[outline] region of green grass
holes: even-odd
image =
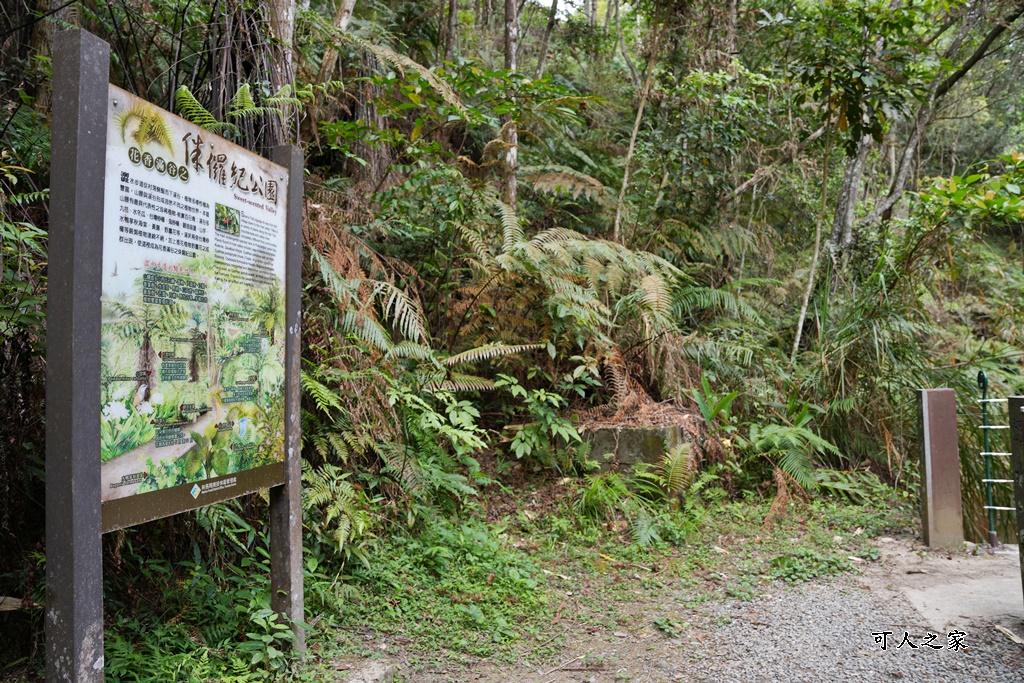
[[[348,580],[353,587],[352,598],[339,625],[372,629],[378,633],[412,639],[416,649],[431,651],[444,650],[464,655],[488,657],[510,652],[511,644],[538,633],[550,610],[539,566],[530,556],[513,546],[501,527],[489,526],[474,519],[458,524],[446,521],[434,521],[419,535],[407,537],[395,537],[383,544],[371,558],[369,567],[353,567]]]
[[[197,551],[183,563],[134,556],[127,545],[123,565],[139,564],[139,572],[123,580],[115,596],[108,587],[107,680],[200,683],[209,680],[233,682],[343,680],[333,664],[341,658],[400,655],[411,663],[398,680],[416,681],[417,672],[448,670],[485,659],[499,664],[552,661],[580,628],[587,632],[646,631],[677,638],[690,624],[675,608],[697,610],[713,600],[754,600],[777,581],[796,582],[857,570],[853,556],[868,562],[879,559],[871,538],[912,528],[913,517],[907,506],[878,500],[865,507],[824,499],[791,509],[768,530],[762,526],[770,501],[727,502],[664,514],[662,540],[644,547],[633,543],[628,528],[577,518],[569,496],[552,510],[527,514],[526,507],[501,524],[487,523],[471,508],[460,520],[436,519],[424,523],[413,533],[381,533],[375,545],[367,547],[366,564],[353,560],[341,568],[337,559],[306,552],[306,584],[309,655],[298,664],[287,660],[288,632],[270,616],[266,537],[244,525],[231,529],[219,527],[223,545],[214,564]],[[246,550],[224,560],[233,535]],[[37,667],[30,670],[23,680],[38,680]]]

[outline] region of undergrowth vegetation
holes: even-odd
[[[14,4],[0,16],[0,121],[0,596],[20,601],[0,625],[0,679],[41,680],[45,558],[45,374],[53,32],[80,25],[112,43],[112,82],[256,152],[295,142],[305,153],[301,426],[307,628],[313,656],[300,665],[289,655],[293,627],[271,610],[265,496],[255,495],[104,537],[108,681],[326,680],[338,658],[398,646],[426,669],[438,658],[544,659],[570,636],[557,628],[569,590],[587,603],[576,619],[618,624],[627,572],[642,590],[657,591],[670,580],[695,588],[693,602],[724,596],[750,600],[770,580],[797,582],[848,571],[875,559],[868,538],[905,529],[918,492],[916,390],[944,385],[958,390],[966,529],[976,541],[986,537],[975,375],[987,371],[995,397],[1023,393],[1024,195],[1024,132],[1019,105],[1024,7],[1019,3],[828,1],[505,3],[507,18],[493,2],[188,2],[173,0]],[[127,365],[149,371],[155,345],[180,325],[180,310],[126,304],[115,309]],[[100,460],[116,457],[149,437],[146,415],[162,416],[170,404],[105,394]],[[595,448],[597,429],[669,425],[681,435],[644,463],[629,467]],[[156,476],[223,471],[230,445],[197,433],[198,453]],[[252,301],[252,318],[273,331],[272,302]],[[1012,534],[1011,517],[1001,513],[996,524],[1004,540]],[[663,618],[655,628],[674,635],[686,626]],[[1008,461],[996,461],[995,478],[1008,478]],[[1003,487],[994,504],[1011,505]]]

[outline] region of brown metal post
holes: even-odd
[[[101,276],[109,64],[109,44],[83,30],[58,32],[54,41],[53,116],[47,319],[46,425],[46,679],[48,683],[100,683],[104,680],[100,465],[100,394]]]
[[[1011,453],[1012,475],[1014,482],[1014,492],[1016,512],[1016,525],[1018,548],[1021,561],[1021,580],[1024,587],[1024,396],[1013,396],[1008,399],[1008,410],[1011,439]]]
[[[924,543],[930,547],[951,547],[960,545],[963,541],[962,509],[955,392],[951,389],[921,389],[919,393],[919,420],[921,443],[921,498],[922,532]]]
[[[294,622],[304,622],[304,604],[302,550],[301,463],[300,385],[302,227],[304,164],[301,149],[288,145],[272,149],[272,161],[288,169],[289,179],[287,194],[287,220],[285,258],[285,415],[284,445],[286,470],[285,484],[270,489],[271,581],[273,608],[293,622],[294,650],[305,652],[305,634],[302,626]]]

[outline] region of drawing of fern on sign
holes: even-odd
[[[171,129],[160,114],[153,109],[137,103],[127,111],[114,117],[123,143],[127,134],[142,148],[148,143],[163,147],[173,153],[173,149],[171,137]],[[135,124],[134,129],[128,134],[129,127]]]

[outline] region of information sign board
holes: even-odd
[[[55,33],[47,322],[46,439],[46,682],[103,683],[103,533],[268,488],[271,607],[292,625],[292,649],[304,652],[299,362],[301,317],[302,153],[295,145],[274,146],[272,163],[109,84],[110,45],[80,28]]]
[[[100,423],[101,496],[104,531],[125,527],[284,483],[285,261],[288,170],[111,85],[108,96],[103,232],[101,357],[101,393],[95,414]]]

